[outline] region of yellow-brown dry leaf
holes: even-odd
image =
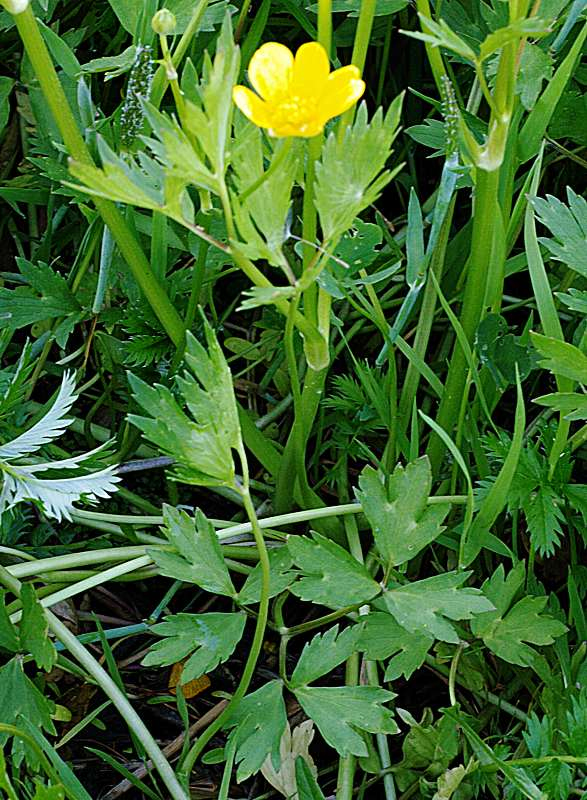
[[[211,686],[211,682],[208,675],[204,674],[198,678],[190,681],[181,687],[185,698],[190,699],[201,693]],[[176,694],[176,688],[180,681],[184,666],[184,662],[178,662],[172,666],[169,678],[168,686],[172,694]]]

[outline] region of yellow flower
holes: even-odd
[[[320,133],[328,120],[341,114],[352,106],[363,95],[365,87],[357,67],[350,65],[331,72],[328,57],[324,48],[318,42],[310,42],[301,46],[294,57],[291,51],[282,44],[271,42],[265,44],[255,52],[249,64],[248,77],[256,93],[243,86],[236,86],[233,91],[233,99],[238,108],[257,126],[268,129],[270,135],[278,137],[312,137]]]

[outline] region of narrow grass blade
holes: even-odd
[[[484,539],[499,515],[506,507],[511,484],[515,474],[522,448],[526,419],[523,393],[519,375],[517,375],[517,398],[513,438],[508,454],[498,475],[490,491],[483,502],[479,511],[472,524],[465,554],[464,566],[469,565],[476,557],[484,545]],[[511,552],[506,548],[511,557]]]

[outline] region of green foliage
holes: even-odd
[[[395,172],[383,171],[391,152],[392,144],[397,136],[403,96],[399,95],[384,115],[380,108],[368,123],[366,105],[360,105],[353,126],[347,129],[342,139],[331,133],[324,146],[321,161],[316,167],[315,200],[325,241],[333,244],[349,229],[360,212],[374,202],[384,187],[392,178]]]
[[[187,483],[234,486],[235,472],[232,450],[242,448],[237,408],[233,392],[231,374],[220,347],[208,323],[205,327],[207,350],[192,335],[188,335],[185,359],[190,372],[176,379],[177,388],[184,403],[194,420],[190,419],[167,387],[160,385],[151,386],[131,374],[129,379],[136,401],[150,416],[129,415],[129,420],[141,430],[145,436],[177,461],[174,471],[177,480]]]
[[[213,670],[231,656],[242,636],[245,624],[245,615],[238,613],[220,613],[210,612],[202,615],[182,613],[166,617],[165,621],[152,626],[152,632],[164,638],[153,646],[142,662],[146,666],[170,665],[187,658],[182,672],[181,683],[187,683]]]
[[[355,651],[361,631],[361,626],[354,625],[339,633],[338,626],[334,626],[323,634],[317,634],[310,642],[306,644],[298,661],[290,681],[290,688],[295,688],[315,681],[332,670],[348,658]]]
[[[291,570],[293,560],[287,547],[272,548],[269,553],[270,572],[271,576],[269,592],[269,597],[274,597],[285,591],[295,580],[295,575]],[[259,602],[261,593],[262,577],[261,563],[259,563],[253,569],[247,578],[238,595],[238,602],[242,605],[250,605]]]
[[[0,155],[3,261],[0,291],[0,746],[0,792],[11,800],[88,800],[90,796],[63,758],[72,758],[84,783],[92,760],[77,758],[83,740],[108,738],[87,788],[108,797],[121,776],[144,797],[185,800],[196,770],[220,798],[267,794],[263,778],[290,800],[363,797],[561,799],[584,793],[587,744],[586,570],[587,492],[584,474],[587,368],[585,344],[587,209],[576,178],[586,140],[584,3],[579,0],[428,2],[333,0],[331,71],[353,59],[366,83],[365,103],[328,123],[323,136],[279,140],[233,111],[234,84],[258,85],[249,61],[262,42],[300,43],[330,38],[329,4],[263,0],[253,15],[222,1],[168,0],[177,28],[161,40],[150,25],[157,0],[39,1],[23,16],[0,12],[0,36],[7,56],[0,82]],[[171,665],[183,667],[173,717],[168,693],[148,698],[152,714],[141,700],[164,685]],[[192,700],[179,689],[209,672],[214,693]],[[221,697],[231,698],[222,714],[203,728],[202,713]],[[177,765],[166,762],[158,742],[183,741]],[[316,102],[312,74],[296,100]],[[132,766],[150,760],[154,774],[142,780]],[[402,122],[410,126],[396,155],[391,151]],[[409,31],[398,58],[396,23]],[[409,90],[409,113],[401,120],[403,91]],[[91,697],[86,716],[69,719]],[[121,711],[131,735],[112,720]],[[97,512],[76,506],[104,500]],[[117,456],[98,446],[112,439]],[[311,755],[320,756],[319,786]],[[127,666],[140,653],[142,671]]]
[[[299,800],[325,800],[324,795],[319,787],[306,762],[302,757],[298,757],[295,764],[296,778],[296,782]]]
[[[324,739],[343,756],[351,754],[358,756],[368,756],[368,751],[365,742],[359,731],[393,734],[398,730],[391,711],[384,705],[395,697],[394,693],[375,687],[364,686],[350,687],[315,687],[305,686],[296,689],[295,695],[305,712],[313,719]]]
[[[287,234],[286,223],[290,207],[292,188],[297,167],[296,148],[286,153],[282,160],[282,148],[288,148],[287,144],[276,147],[271,156],[267,171],[264,171],[263,139],[260,129],[248,122],[236,128],[236,143],[231,154],[231,165],[235,174],[237,190],[234,195],[235,220],[241,237],[245,242],[238,246],[246,256],[254,260],[264,259],[274,266],[282,266],[286,263],[282,247]],[[254,187],[259,180],[260,185],[248,194],[243,194],[250,188]],[[271,174],[272,165],[280,167]]]
[[[24,719],[39,729],[55,735],[56,730],[51,718],[54,705],[35,685],[24,673],[21,658],[15,657],[0,668],[0,723],[11,725],[19,727]],[[13,764],[17,767],[25,760],[33,767],[39,767],[39,758],[37,750],[29,745],[26,739],[14,737],[12,741],[12,756]],[[4,745],[8,738],[8,734],[0,731],[0,745]]]
[[[448,572],[405,585],[393,586],[385,591],[382,599],[388,611],[403,628],[412,633],[438,638],[439,640],[458,644],[459,638],[454,627],[448,620],[470,620],[476,615],[493,609],[493,603],[483,595],[479,589],[462,586],[470,575],[470,572],[453,573]]]
[[[365,603],[380,593],[380,587],[371,577],[364,567],[355,560],[349,553],[340,546],[315,532],[311,538],[303,536],[288,536],[288,548],[295,565],[301,570],[301,577],[291,588],[292,593],[303,600],[318,603],[333,608],[338,608]]]
[[[162,574],[175,579],[193,583],[211,593],[235,597],[236,592],[226,565],[215,528],[198,508],[194,519],[182,511],[170,506],[164,506],[163,512],[164,524],[164,531],[170,543],[177,550],[177,554],[158,550],[148,551]]]
[[[555,259],[562,262],[583,276],[587,278],[587,258],[585,254],[587,243],[587,201],[582,197],[576,194],[570,186],[566,189],[568,205],[551,195],[547,195],[546,199],[534,198],[533,205],[540,222],[548,228],[553,235],[553,238],[544,238],[540,240],[547,248]]]
[[[364,470],[359,479],[360,490],[357,495],[373,531],[375,543],[383,562],[387,574],[391,568],[410,560],[440,535],[444,529],[442,524],[450,509],[449,504],[426,506],[433,481],[428,458],[424,457],[404,467],[398,465],[386,483],[376,471],[368,467]]]
[[[412,632],[401,625],[389,614],[378,612],[371,612],[367,618],[359,641],[360,650],[364,650],[367,658],[383,662],[389,658],[384,677],[385,681],[393,681],[403,675],[408,680],[412,675],[423,663],[433,643],[434,639],[426,633]]]
[[[237,780],[242,781],[259,771],[266,758],[270,756],[274,765],[279,766],[279,750],[281,738],[287,722],[286,710],[283,698],[281,681],[276,680],[268,682],[255,692],[245,697],[228,723],[231,727],[236,726],[229,738],[229,743],[236,745],[236,760],[238,764]]]
[[[520,562],[506,577],[503,566],[498,567],[492,576],[483,585],[484,592],[494,605],[496,610],[477,615],[471,623],[472,632],[483,639],[488,648],[497,655],[510,663],[525,667],[537,667],[540,658],[537,652],[531,645],[551,645],[555,638],[564,634],[567,628],[564,624],[543,613],[548,601],[546,597],[524,597],[515,603],[515,599],[523,587],[525,579],[524,563]]]
[[[42,262],[34,264],[20,257],[16,262],[23,280],[27,285],[14,289],[0,288],[0,319],[11,329],[16,330],[49,319],[61,319],[52,334],[60,346],[64,347],[72,330],[84,317],[85,313],[63,277],[56,272],[48,265]]]

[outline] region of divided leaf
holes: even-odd
[[[540,198],[533,198],[532,203],[540,222],[550,230],[554,238],[541,238],[540,242],[546,246],[556,260],[561,261],[573,270],[587,278],[587,201],[582,197],[576,194],[571,188],[567,187],[568,206],[552,195],[547,195],[546,199]]]
[[[451,508],[449,503],[428,506],[427,502],[432,484],[432,477],[429,459],[425,456],[405,466],[397,465],[386,486],[382,477],[373,467],[365,467],[359,479],[360,491],[355,492],[362,505],[364,513],[373,531],[376,546],[382,558],[385,569],[402,564],[415,556],[443,532],[442,523]]]
[[[289,587],[295,579],[295,574],[291,570],[293,561],[287,546],[269,549],[270,579],[269,598],[275,597]],[[248,576],[236,599],[240,605],[249,605],[260,602],[262,579],[262,568],[259,562]]]
[[[362,625],[355,625],[347,628],[339,634],[339,627],[336,625],[322,634],[317,634],[310,642],[306,643],[297,664],[291,677],[290,688],[294,689],[303,685],[311,683],[334,669],[345,660],[357,649],[357,645],[362,629]]]
[[[283,697],[281,681],[275,680],[267,683],[259,689],[246,697],[241,701],[228,721],[228,727],[236,726],[235,730],[230,734],[229,743],[236,743],[237,781],[242,782],[260,770],[268,755],[277,770],[280,765],[280,745],[287,721],[286,709]]]
[[[238,190],[233,199],[237,227],[244,242],[238,247],[250,260],[264,259],[274,266],[283,266],[285,262],[282,246],[287,234],[287,219],[291,202],[291,193],[297,166],[295,148],[289,151],[272,174],[264,171],[263,137],[260,129],[247,121],[237,128],[231,163],[235,171]],[[282,158],[282,148],[288,146],[283,142],[274,149],[268,170]],[[258,187],[247,195],[242,194],[258,181],[262,181]]]
[[[496,605],[494,610],[477,616],[471,623],[471,629],[474,635],[482,638],[486,646],[505,661],[524,667],[535,667],[540,654],[531,645],[543,646],[552,644],[555,638],[564,634],[567,629],[563,623],[543,613],[548,597],[525,597],[513,604],[514,598],[523,585],[525,573],[524,563],[520,562],[506,578],[502,564],[482,586],[486,596]]]
[[[291,586],[290,591],[303,600],[315,602],[334,609],[365,603],[381,592],[379,585],[359,562],[342,547],[314,531],[312,538],[298,535],[290,535],[286,543],[295,564],[301,569],[302,577]]]
[[[73,315],[74,322],[82,318],[82,309],[69,287],[65,279],[44,262],[32,263],[23,258],[16,259],[20,273],[28,285],[12,289],[0,288],[0,318],[8,328],[17,329],[50,319]]]
[[[0,668],[0,723],[18,726],[21,717],[25,719],[40,730],[44,730],[52,734],[56,733],[51,717],[55,705],[46,699],[35,685],[24,673],[21,659],[16,657]],[[12,765],[16,768],[20,765],[25,757],[29,766],[38,766],[39,758],[37,750],[28,745],[24,739],[14,736],[12,747]],[[0,747],[4,745],[9,737],[6,733],[0,731]]]
[[[0,592],[0,648],[13,653],[19,651],[20,647],[18,629],[14,626],[9,617],[6,607],[6,591],[2,589]]]
[[[152,632],[165,638],[154,645],[141,664],[147,666],[168,666],[188,657],[181,676],[181,684],[185,684],[214,669],[230,657],[241,638],[245,627],[246,617],[241,613],[222,613],[210,612],[203,614],[195,614],[181,613],[167,617],[164,622],[152,626]]]
[[[232,451],[242,447],[237,408],[233,390],[231,374],[221,349],[209,324],[204,320],[208,351],[188,332],[185,360],[191,372],[176,381],[183,400],[194,420],[189,418],[168,388],[160,385],[151,386],[130,374],[129,379],[135,399],[150,416],[129,415],[129,420],[141,430],[147,438],[176,460],[175,473],[177,480],[198,485],[234,485],[235,470]]]
[[[164,531],[169,541],[177,550],[179,555],[156,549],[148,550],[149,554],[164,576],[195,584],[211,593],[235,597],[236,592],[223,556],[220,543],[214,527],[201,510],[197,509],[195,519],[191,518],[188,514],[166,504],[163,508]]]
[[[587,384],[587,356],[578,348],[571,344],[555,338],[532,332],[531,337],[534,345],[542,357],[539,362],[540,366],[552,372],[556,375],[565,377],[583,384]]]
[[[37,598],[33,585],[29,583],[23,583],[21,591],[21,597],[23,609],[22,618],[20,625],[20,643],[21,649],[30,652],[39,668],[48,672],[53,667],[57,660],[57,652],[49,636],[48,621],[43,609]]]
[[[351,228],[355,219],[361,212],[375,201],[386,184],[392,179],[394,172],[383,171],[391,152],[391,146],[398,132],[403,94],[394,100],[385,116],[380,108],[368,123],[366,105],[362,103],[357,112],[354,124],[347,129],[341,139],[331,132],[323,147],[321,160],[316,166],[315,200],[325,241],[334,243],[344,233]]]
[[[51,407],[37,423],[13,440],[0,446],[0,459],[20,458],[24,455],[33,453],[62,435],[74,420],[67,417],[76,399],[75,390],[75,382],[73,374],[65,372],[63,376],[61,386]]]
[[[303,686],[294,691],[295,696],[306,713],[316,724],[326,742],[342,756],[353,755],[364,757],[368,755],[368,748],[363,738],[357,731],[393,734],[398,732],[398,728],[393,718],[393,713],[383,705],[395,697],[393,693],[377,687],[366,686],[348,687],[317,687]]]
[[[458,644],[459,638],[454,628],[447,620],[469,620],[476,614],[492,610],[494,606],[478,589],[468,587],[460,588],[470,575],[471,571],[459,573],[451,572],[390,589],[384,592],[383,599],[388,610],[400,625],[410,632],[432,637],[451,643]]]
[[[434,641],[432,637],[424,634],[407,630],[396,622],[393,616],[387,613],[371,612],[367,617],[358,644],[358,649],[364,651],[367,658],[371,660],[383,661],[389,658],[384,677],[384,681],[393,681],[403,675],[407,680],[422,665],[428,652]]]

